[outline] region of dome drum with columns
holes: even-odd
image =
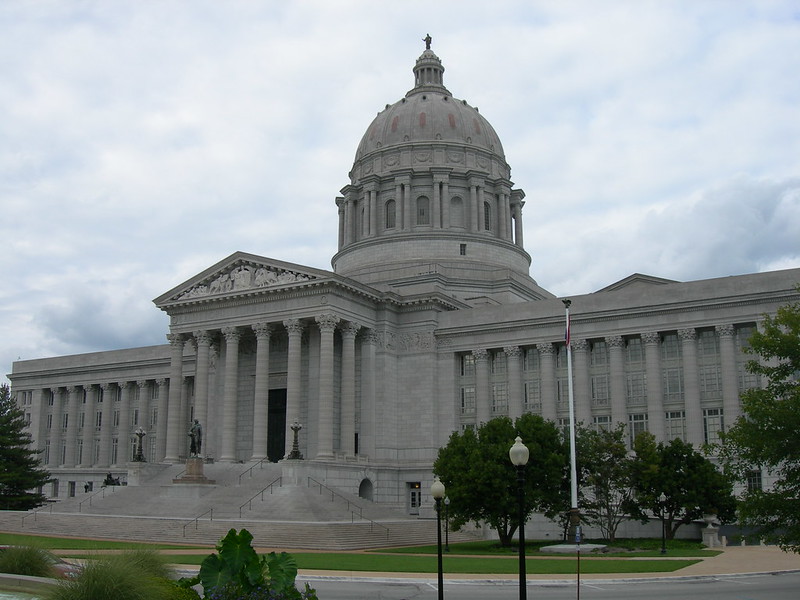
[[[414,67],[415,86],[400,100],[379,113],[360,142],[348,184],[337,199],[339,248],[329,271],[238,251],[155,299],[156,306],[170,316],[167,345],[14,362],[11,391],[29,417],[32,437],[55,481],[46,494],[63,497],[65,484],[103,479],[109,470],[126,470],[135,450],[133,432],[138,426],[148,431],[144,451],[148,463],[166,468],[185,460],[189,453],[188,423],[196,417],[203,424],[205,458],[240,469],[239,462],[278,461],[296,481],[299,471],[349,495],[369,490],[369,499],[419,515],[437,452],[453,432],[473,428],[495,416],[517,417],[531,411],[564,426],[568,416],[563,303],[532,280],[521,231],[525,193],[514,188],[498,135],[476,109],[453,97],[444,86],[442,61],[427,47]],[[779,305],[799,301],[800,268],[686,283],[637,273],[592,293],[571,297],[576,415],[584,425],[599,429],[624,424],[630,441],[640,431],[651,431],[659,441],[680,437],[696,445],[714,441],[741,413],[740,392],[765,383],[745,371],[747,338]],[[290,460],[294,421],[303,425],[298,441],[304,461]]]

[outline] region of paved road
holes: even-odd
[[[692,599],[713,600],[797,600],[800,588],[800,572],[739,576],[733,575],[714,577],[706,576],[694,578],[663,578],[655,580],[586,580],[581,584],[580,599],[587,600],[688,600]],[[428,580],[410,580],[314,579],[309,582],[317,589],[319,597],[328,600],[437,600],[436,582]],[[485,583],[446,582],[444,586],[444,598],[463,600],[516,600],[519,592],[516,582],[508,581],[493,584]],[[565,600],[577,597],[576,583],[529,581],[527,597],[531,600]]]

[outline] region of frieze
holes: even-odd
[[[303,281],[308,281],[315,278],[305,274],[264,266],[259,266],[247,264],[240,264],[216,274],[211,280],[198,284],[176,296],[173,300],[182,300],[245,290],[273,287]]]
[[[464,153],[460,152],[447,152],[447,156],[448,162],[455,163],[459,163],[459,164],[464,162]]]

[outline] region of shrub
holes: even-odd
[[[0,572],[7,573],[30,576],[47,577],[53,577],[55,574],[52,565],[52,561],[48,552],[40,548],[33,546],[10,546],[0,551]]]

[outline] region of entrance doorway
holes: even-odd
[[[421,486],[420,482],[407,482],[408,494],[408,513],[412,515],[418,515],[421,502]]]
[[[270,462],[277,462],[283,458],[287,452],[286,445],[286,411],[287,393],[285,388],[283,389],[273,389],[269,390],[268,401],[268,420],[267,443],[267,457]]]

